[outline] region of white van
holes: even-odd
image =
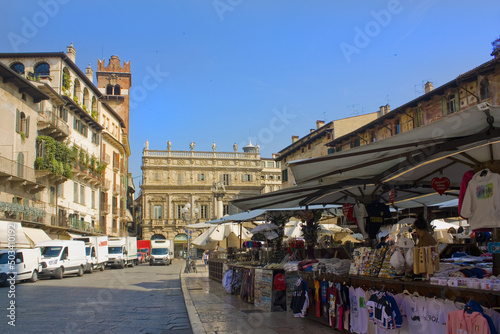
[[[41,266],[40,262],[41,258],[40,249],[37,248],[33,249],[25,248],[27,249],[12,249],[14,250],[4,249],[0,249],[0,285],[8,285],[6,280],[11,278],[13,273],[16,284],[21,281],[28,280],[35,283],[41,270]]]
[[[65,240],[52,240],[50,241],[44,241],[37,244],[36,247],[40,248],[42,260],[41,261],[42,271],[39,276],[49,276],[61,279],[67,274],[75,274],[78,276],[82,276],[84,272],[84,268],[86,264],[85,245],[85,241]]]
[[[99,269],[99,270],[103,271],[106,263],[108,260],[108,236],[88,236],[75,238],[72,240],[79,240],[85,242],[86,252],[86,261],[85,272],[91,273],[95,270]]]

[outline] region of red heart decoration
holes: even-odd
[[[443,195],[446,190],[450,187],[450,181],[447,177],[437,178],[439,177],[434,177],[431,181],[431,185],[435,191],[441,195]]]

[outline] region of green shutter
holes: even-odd
[[[447,115],[447,100],[445,96],[444,95],[441,99],[442,107],[442,115],[445,116]]]
[[[18,133],[20,133],[20,112],[17,108],[16,110],[16,114],[15,131]]]
[[[28,116],[26,120],[26,138],[29,138],[29,130],[30,120],[30,116]]]

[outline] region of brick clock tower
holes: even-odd
[[[118,114],[123,120],[126,126],[124,130],[128,138],[129,134],[129,114],[130,102],[129,98],[130,88],[132,84],[131,79],[130,61],[128,62],[123,61],[123,66],[121,65],[119,57],[115,55],[112,55],[106,68],[105,64],[105,60],[98,60],[96,76],[98,89],[103,93],[102,100],[108,103]]]

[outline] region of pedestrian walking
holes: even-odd
[[[205,271],[209,270],[208,269],[208,268],[209,251],[205,250],[204,254],[203,252],[203,257],[202,257],[205,264]]]

